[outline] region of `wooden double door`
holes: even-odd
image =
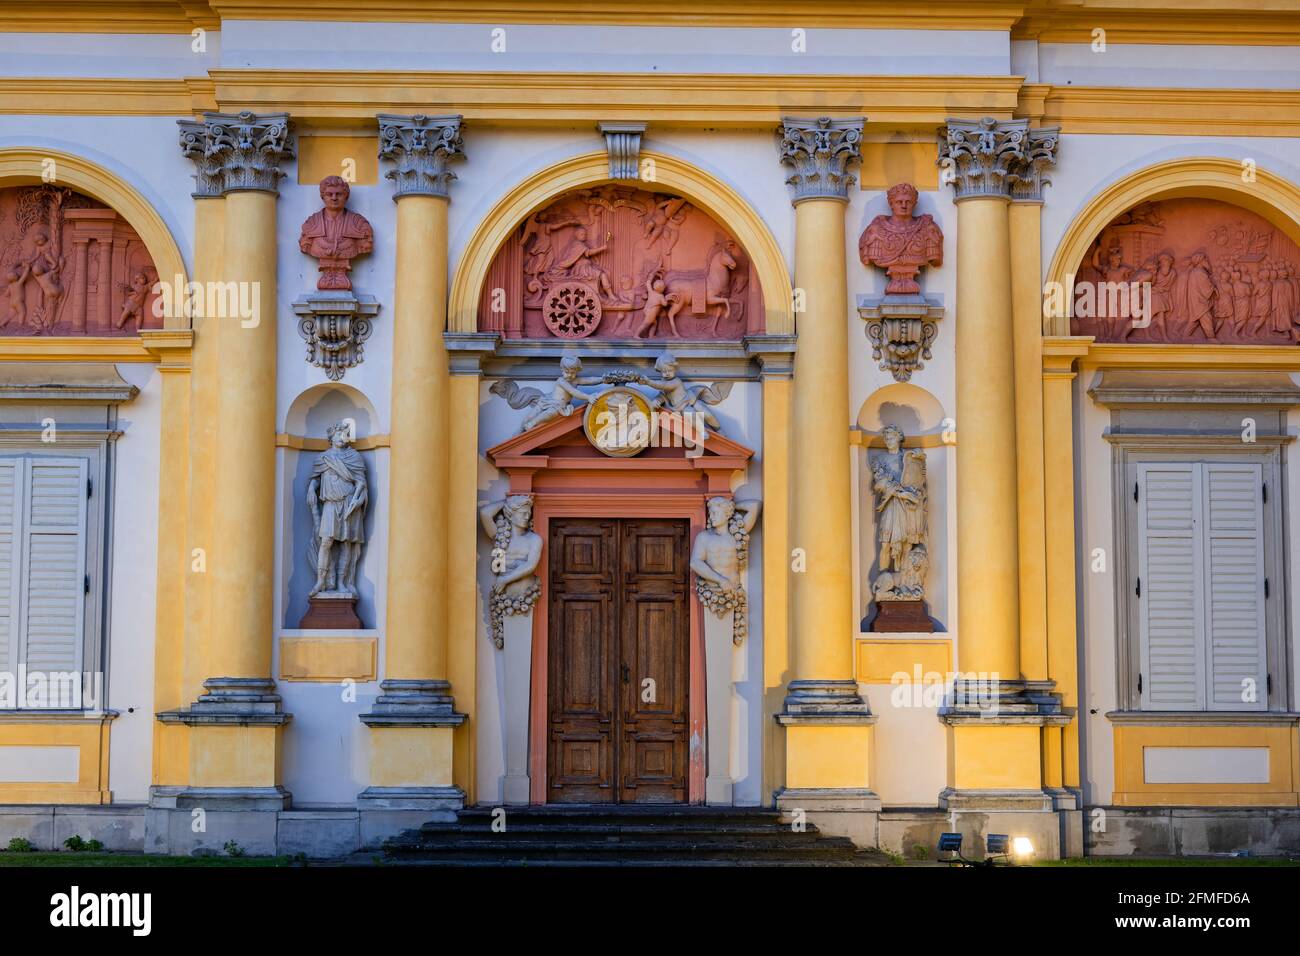
[[[688,795],[688,701],[689,667],[688,528],[686,520],[584,518],[550,520],[548,565],[548,802],[594,804],[645,803],[685,803]]]

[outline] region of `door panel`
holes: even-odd
[[[687,522],[667,519],[586,520],[558,519],[552,521],[550,543],[549,799],[553,802],[607,803],[612,802],[669,803],[687,800],[689,651]]]
[[[608,640],[615,618],[613,559],[616,553],[616,527],[613,521],[597,522],[554,522],[551,528],[549,569],[548,798],[551,802],[610,803],[615,801],[613,704],[615,699],[613,673],[615,663]]]

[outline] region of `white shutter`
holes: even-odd
[[[21,528],[22,486],[22,458],[0,458],[0,674],[7,675],[16,697],[20,693],[17,684],[17,663],[19,659],[17,618],[20,605],[19,538]],[[6,706],[11,702],[5,701],[0,706]]]
[[[1207,634],[1208,710],[1263,710],[1267,708],[1266,669],[1262,468],[1259,464],[1206,462],[1204,468]]]
[[[87,459],[28,457],[22,545],[23,565],[22,607],[20,620],[21,654],[29,672],[80,672],[84,641],[86,553],[87,479]],[[68,702],[51,701],[52,706],[68,706]]]
[[[1203,660],[1204,634],[1202,550],[1197,518],[1201,497],[1199,468],[1193,463],[1139,463],[1138,570],[1141,592],[1137,597],[1142,681],[1141,702],[1144,709],[1162,710],[1199,709],[1203,707]]]

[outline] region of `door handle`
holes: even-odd
[[[622,676],[622,681],[625,685],[630,683],[630,669],[628,665],[624,663],[621,670]]]

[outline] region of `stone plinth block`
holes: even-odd
[[[362,625],[356,611],[357,597],[318,595],[309,598],[309,609],[298,624],[300,629],[341,629],[356,630],[361,629]]]
[[[926,612],[922,600],[910,601],[881,601],[876,603],[877,611],[870,625],[869,631],[879,633],[933,633],[934,623]]]

